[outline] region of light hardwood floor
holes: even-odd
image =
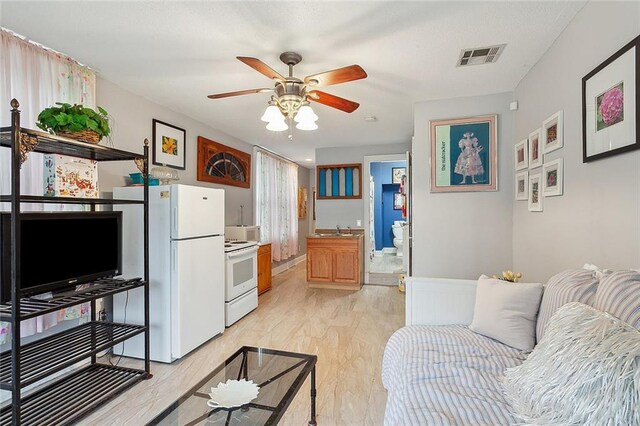
[[[157,363],[152,364],[153,378],[138,384],[83,420],[81,424],[100,425],[143,425],[194,385],[241,346],[248,345],[314,354],[318,355],[317,372],[317,420],[319,425],[381,425],[387,396],[380,379],[382,356],[385,344],[390,335],[404,324],[404,297],[395,287],[366,285],[358,292],[307,288],[305,278],[305,262],[274,277],[273,289],[260,296],[258,309],[188,356],[170,365]],[[309,419],[310,384],[308,378],[281,421],[282,425],[305,425]],[[120,365],[135,365],[136,361],[124,359]]]

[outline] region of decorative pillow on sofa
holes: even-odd
[[[563,271],[551,277],[545,286],[536,327],[536,335],[538,343],[542,339],[548,322],[555,312],[562,306],[571,302],[580,302],[588,305],[592,305],[599,281],[598,275],[598,271],[587,267],[592,265],[585,265],[585,268],[581,269]]]
[[[609,314],[580,303],[569,303],[560,308],[552,318],[543,339],[521,365],[507,370],[503,381],[505,396],[515,412],[526,424],[540,425],[640,425],[640,381],[637,376],[640,369],[640,331]]]
[[[513,283],[482,276],[478,281],[474,314],[472,322],[469,327],[472,331],[497,340],[514,348],[527,351],[533,349],[535,342],[535,336],[536,318],[542,294],[542,284],[536,283]]]
[[[632,270],[616,271],[602,278],[595,295],[593,306],[597,309],[607,312],[634,327],[640,330],[640,272]]]

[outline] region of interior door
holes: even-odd
[[[407,276],[412,276],[412,237],[413,233],[412,218],[412,155],[410,151],[406,151],[406,179],[403,191],[405,198],[407,216],[406,219],[406,225],[403,230],[403,240],[404,244],[403,251],[403,268]]]

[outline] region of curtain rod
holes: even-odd
[[[276,153],[275,152],[263,147],[259,145],[254,145],[254,148],[258,150],[268,154],[276,157],[285,161],[297,165],[295,166],[300,166],[298,163],[288,158]]]

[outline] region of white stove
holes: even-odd
[[[224,251],[226,253],[232,252],[248,248],[257,246],[258,242],[256,241],[251,241],[229,240],[225,240]]]
[[[258,298],[257,287],[257,241],[227,240],[224,245],[225,257],[225,324],[227,328],[249,313],[257,307]]]

